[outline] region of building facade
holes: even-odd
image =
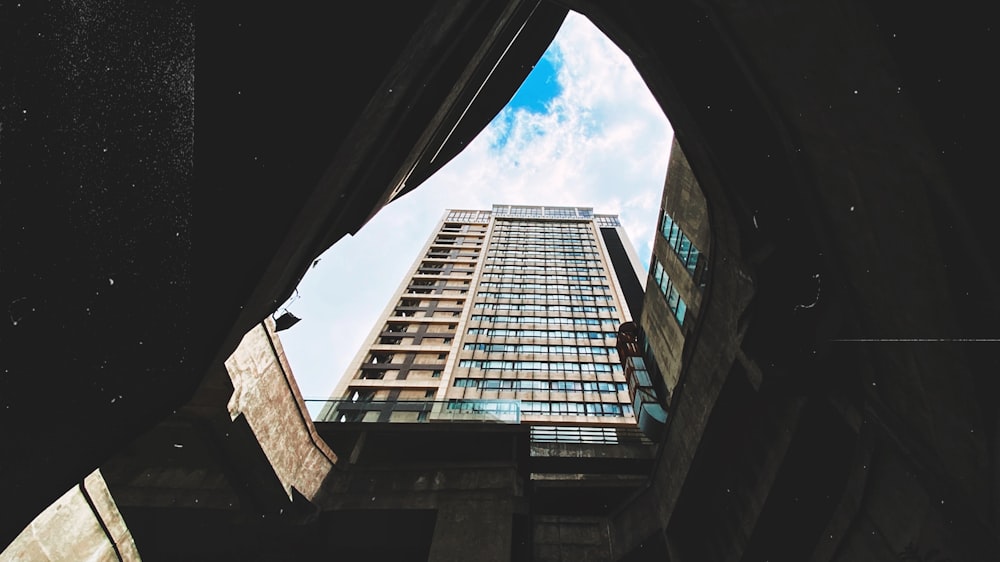
[[[638,318],[643,295],[641,266],[617,216],[595,214],[591,208],[494,205],[492,210],[447,210],[333,394],[334,401],[321,413],[321,419],[333,421],[442,421],[491,418],[534,424],[590,426],[635,425],[635,418],[616,343],[616,331],[622,323]]]
[[[704,290],[709,280],[709,262],[710,236],[707,204],[700,187],[683,152],[675,139],[673,143],[660,206],[660,210],[647,283],[651,290],[646,295],[639,323],[642,329],[641,344],[646,355],[654,359],[652,367],[661,371],[653,377],[663,381],[665,387],[659,390],[669,401],[679,380],[684,364],[684,346],[701,312]]]

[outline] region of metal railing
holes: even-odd
[[[521,424],[521,400],[464,400],[442,401],[401,400],[397,401],[375,400],[304,400],[313,420],[317,422],[364,423],[420,423],[457,422]],[[618,445],[650,445],[654,444],[635,427],[533,425],[530,429],[531,442]]]
[[[530,436],[532,442],[541,443],[603,444],[608,445],[653,445],[652,441],[647,438],[637,428],[623,427],[564,426],[532,426]]]
[[[520,401],[513,400],[422,401],[334,400],[304,400],[313,420],[319,422],[367,422],[402,423],[468,422],[518,424],[521,420]]]

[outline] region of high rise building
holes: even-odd
[[[595,214],[591,208],[494,205],[492,210],[447,210],[337,387],[320,419],[347,421],[436,421],[492,418],[541,425],[600,426],[635,425],[635,416],[615,340],[620,324],[639,318],[645,274],[616,215]]]

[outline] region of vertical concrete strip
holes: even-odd
[[[105,480],[99,470],[96,470],[85,478],[83,484],[80,488],[81,493],[90,506],[105,533],[109,538],[119,560],[127,562],[141,560],[132,536],[112,496]]]
[[[225,362],[234,390],[228,406],[232,419],[243,414],[291,500],[293,487],[309,500],[316,496],[326,477],[338,459],[316,432],[274,329],[273,320],[268,318],[247,333],[235,351]]]
[[[99,471],[94,471],[80,484],[73,487],[35,518],[0,555],[0,562],[29,561],[94,561],[125,562],[140,561],[140,557],[132,537]]]
[[[463,560],[475,560],[485,562],[505,562],[511,560],[512,504],[507,498],[460,498],[442,497],[439,501],[437,515],[429,558],[429,562],[441,562]]]

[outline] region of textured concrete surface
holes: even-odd
[[[327,476],[337,462],[337,456],[318,435],[297,386],[280,342],[275,333],[273,320],[269,317],[246,335],[232,355],[226,360],[226,367],[233,383],[233,394],[227,406],[231,417],[244,416],[291,500],[293,487],[307,499],[315,497]]]
[[[101,561],[140,561],[140,557],[130,533],[99,471],[86,476],[84,482],[68,491],[31,522],[0,555],[0,562],[54,562],[74,560]]]

